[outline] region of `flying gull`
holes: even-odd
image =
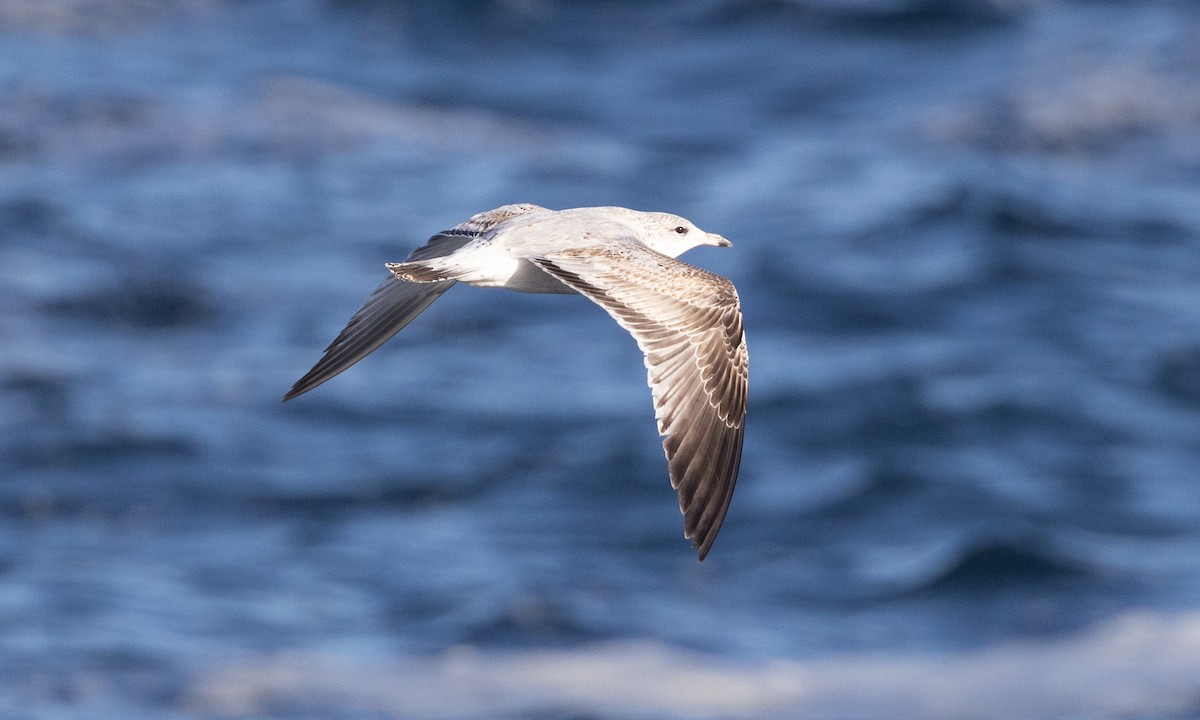
[[[748,386],[748,357],[738,296],[730,280],[675,258],[697,245],[732,246],[723,236],[702,231],[685,218],[666,213],[641,212],[619,207],[589,207],[555,211],[531,204],[514,204],[484,212],[436,235],[402,262],[386,264],[391,272],[325,351],[323,358],[286,393],[284,401],[313,389],[357,362],[398,332],[456,282],[533,293],[582,294],[599,305],[633,336],[644,354],[659,432],[684,518],[685,538],[691,539],[701,561],[707,556],[726,514],[740,467]]]

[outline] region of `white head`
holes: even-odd
[[[656,212],[638,212],[639,219],[645,230],[640,239],[649,247],[671,257],[675,257],[692,248],[701,245],[707,245],[721,247],[731,247],[732,243],[721,235],[703,232],[687,219],[673,214]]]

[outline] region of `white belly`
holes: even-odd
[[[506,250],[488,245],[458,251],[452,256],[457,263],[469,265],[472,269],[457,274],[457,280],[479,287],[501,287],[525,293],[565,294],[577,293],[527,260],[511,256]]]
[[[529,261],[520,260],[517,269],[510,277],[508,282],[504,287],[520,292],[531,293],[560,294],[579,294],[574,290],[570,288]]]

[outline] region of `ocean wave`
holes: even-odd
[[[315,651],[268,654],[211,666],[190,681],[183,694],[188,708],[220,717],[288,717],[313,712],[332,717],[362,716],[403,718],[526,717],[550,714],[604,718],[841,718],[1029,720],[1070,717],[1105,718],[1183,716],[1200,708],[1200,613],[1133,612],[1112,618],[1074,636],[1038,641],[1008,642],[961,654],[872,654],[803,659],[768,658],[734,661],[652,642],[604,643],[559,650],[534,649],[484,653],[462,646],[430,658],[374,659]]]

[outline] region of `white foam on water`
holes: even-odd
[[[1200,611],[1173,614],[1133,612],[1111,619],[1080,634],[1059,639],[1013,642],[965,653],[945,655],[848,655],[802,661],[765,658],[739,662],[652,642],[605,643],[575,649],[484,652],[460,647],[431,658],[371,659],[307,652],[283,652],[212,667],[192,684],[186,698],[189,709],[219,716],[247,716],[289,707],[326,708],[334,714],[368,712],[397,717],[450,718],[469,716],[519,716],[530,713],[567,711],[597,716],[719,718],[845,718],[1004,719],[1142,717],[1185,713],[1200,708]]]

